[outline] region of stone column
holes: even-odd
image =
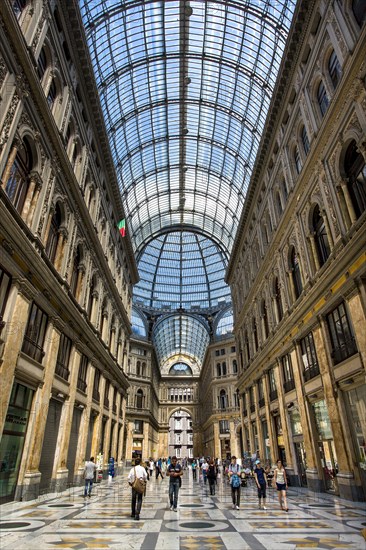
[[[337,401],[337,392],[331,371],[331,366],[328,361],[328,357],[330,357],[330,350],[327,351],[327,344],[324,335],[328,333],[324,320],[319,320],[320,326],[313,333],[317,354],[319,364],[319,368],[322,378],[324,397],[327,408],[332,431],[334,444],[339,471],[338,470],[337,478],[340,496],[344,498],[351,498],[351,486],[354,482],[351,464],[346,450],[347,446],[340,416],[340,412]]]
[[[266,416],[268,431],[268,437],[270,444],[270,454],[273,465],[277,458],[278,450],[278,444],[273,426],[273,421],[271,412],[270,407],[270,397],[269,399],[270,392],[269,385],[268,376],[266,373],[263,378],[265,406]]]
[[[125,457],[127,461],[131,461],[132,457],[133,438],[134,430],[134,424],[133,422],[128,420],[127,423],[127,431],[126,452],[126,457]],[[160,447],[159,449],[159,454],[160,452]]]
[[[144,421],[143,428],[143,432],[142,453],[142,460],[147,459],[151,456],[151,447],[149,439],[149,423],[146,421]]]
[[[46,246],[48,239],[50,229],[53,216],[54,212],[54,208],[52,206],[51,208],[48,217],[43,239],[42,241],[44,246],[46,247]]]
[[[293,453],[290,445],[289,434],[288,419],[287,410],[285,404],[284,392],[281,373],[281,365],[279,360],[278,365],[274,372],[276,380],[276,384],[278,393],[278,400],[283,436],[284,443],[286,456],[286,469],[288,472],[289,476],[294,475]]]
[[[126,415],[126,405],[127,401],[125,395],[121,395],[121,406],[122,410],[121,427],[118,445],[118,460],[119,464],[123,464],[123,461],[126,457],[123,456],[124,446],[125,437]]]
[[[111,453],[114,458],[116,463],[116,468],[118,465],[117,455],[118,437],[119,415],[121,400],[121,395],[118,391],[117,393],[116,400],[116,422],[114,423],[114,427],[111,438],[112,440],[111,449]]]
[[[349,296],[347,300],[350,313],[355,336],[356,340],[357,348],[362,359],[362,363],[365,371],[366,369],[366,319],[365,312],[362,305],[361,299],[361,295],[355,290],[354,294],[350,298]]]
[[[315,447],[317,440],[317,432],[313,429],[314,427],[310,420],[307,401],[305,395],[301,372],[301,367],[302,363],[299,345],[295,343],[295,348],[291,353],[291,358],[297,399],[297,403],[301,419],[301,423],[306,456],[307,467],[306,474],[309,488],[318,491],[320,491],[318,468],[317,457]]]
[[[35,192],[36,188],[41,186],[41,179],[38,173],[34,171],[30,173],[30,180],[22,211],[21,216],[24,221],[27,221],[31,205]]]
[[[14,379],[14,375],[19,353],[23,343],[24,334],[26,329],[30,306],[30,302],[33,295],[33,290],[27,282],[13,277],[7,306],[11,311],[11,315],[2,330],[2,336],[4,342],[0,371],[1,386],[0,397],[0,433],[3,432],[5,420],[7,412]]]
[[[77,379],[81,357],[74,347],[73,347],[70,359],[70,393],[63,406],[59,429],[58,440],[55,455],[56,479],[56,489],[59,490],[66,488],[69,472],[67,466],[67,460],[74,410],[77,385]]]
[[[23,452],[23,456],[25,460],[19,472],[19,485],[22,485],[23,500],[27,500],[37,494],[42,472],[38,471],[42,451],[50,399],[54,376],[60,337],[60,333],[55,326],[56,319],[50,319],[46,333],[45,342],[45,355],[43,359],[43,364],[45,368],[44,373],[43,385],[37,389],[34,398],[32,415],[32,428],[28,427],[25,445],[27,452]],[[51,477],[54,478],[54,471]]]
[[[261,460],[265,460],[265,452],[263,438],[262,422],[259,413],[260,408],[259,405],[259,399],[258,384],[254,384],[254,398],[256,413],[257,411],[256,418],[256,422],[258,438],[258,443],[259,453]]]
[[[5,169],[2,176],[1,187],[5,190],[7,184],[11,173],[12,168],[14,164],[20,143],[20,142],[16,141],[13,146],[10,152],[6,165]]]
[[[26,222],[29,227],[33,226],[32,225],[33,220],[35,211],[39,198],[41,187],[40,185],[36,185],[36,188],[31,201],[29,212],[27,217]]]
[[[321,267],[319,261],[318,255],[315,242],[315,233],[313,232],[311,232],[308,237],[309,239],[312,254],[313,260],[314,258],[315,270],[316,272],[319,271],[320,267]]]
[[[352,202],[350,194],[348,189],[347,182],[342,179],[340,182],[340,184],[345,202],[345,203],[347,210],[351,223],[351,225],[355,223],[357,219],[357,218]]]
[[[221,458],[221,453],[220,436],[219,423],[216,419],[213,424],[214,447],[214,456],[220,458]]]
[[[80,426],[80,431],[77,452],[75,465],[76,463],[77,470],[77,480],[79,483],[82,479],[84,468],[85,459],[90,457],[86,457],[86,452],[89,429],[90,422],[91,418],[92,400],[93,385],[94,379],[94,369],[89,367],[92,366],[89,364],[86,381],[87,382],[87,386],[86,390],[87,396],[86,406],[83,411]]]

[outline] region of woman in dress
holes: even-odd
[[[276,485],[278,493],[278,497],[281,509],[287,512],[288,510],[286,491],[288,486],[287,481],[287,477],[286,472],[281,460],[277,460],[277,466],[274,472],[274,481]]]

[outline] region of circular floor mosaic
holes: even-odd
[[[203,507],[204,509],[205,505],[203,504],[182,504],[178,506],[181,508],[201,508]]]
[[[170,530],[182,532],[190,532],[198,530],[207,532],[214,531],[220,531],[228,529],[231,526],[227,523],[217,521],[213,522],[196,520],[198,521],[174,521],[166,523],[165,527]]]
[[[52,504],[48,505],[48,507],[53,508],[61,508],[74,507],[74,505],[72,504]]]
[[[0,521],[0,531],[10,531],[14,530],[19,531],[24,531],[38,529],[44,526],[45,522],[42,521],[32,520],[30,521]]]

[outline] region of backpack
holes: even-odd
[[[231,484],[233,488],[237,488],[240,487],[241,483],[239,476],[237,474],[233,474],[231,480]]]

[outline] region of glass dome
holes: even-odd
[[[134,302],[145,309],[168,311],[181,310],[192,312],[196,312],[217,310],[231,303],[230,287],[224,282],[225,271],[227,263],[226,258],[219,246],[209,239],[196,233],[176,231],[162,235],[152,240],[144,249],[138,262],[140,281],[134,288]]]

